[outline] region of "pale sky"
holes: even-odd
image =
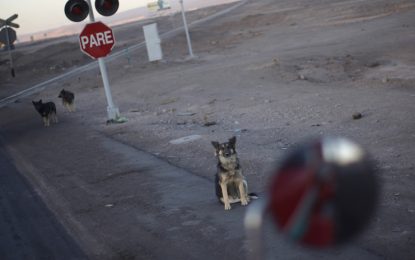
[[[6,19],[16,13],[20,16],[12,22],[14,22],[20,25],[20,29],[16,29],[19,34],[23,34],[32,33],[73,23],[67,19],[64,13],[64,7],[67,1],[65,0],[0,0],[0,19]],[[156,0],[119,0],[119,8],[117,12],[120,12],[139,7],[146,6],[148,2],[152,2]],[[97,18],[99,16],[94,8],[94,13]],[[91,0],[93,6],[95,1]]]

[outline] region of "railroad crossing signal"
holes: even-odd
[[[18,14],[15,14],[5,20],[1,19],[0,20],[0,28],[4,26],[8,26],[16,28],[19,28],[20,26],[18,24],[14,23],[11,22],[16,19],[18,16]]]
[[[126,121],[126,118],[120,117],[119,109],[115,105],[113,101],[105,63],[103,57],[107,56],[111,51],[115,43],[114,36],[111,29],[101,22],[95,22],[94,14],[91,2],[91,0],[68,0],[65,6],[65,14],[70,21],[79,22],[86,18],[89,15],[91,23],[86,25],[82,31],[79,37],[81,51],[82,51],[91,57],[97,59],[101,73],[108,105],[107,110],[109,121],[118,123],[122,123]],[[113,15],[118,9],[118,0],[95,0],[95,7],[100,14],[106,16]]]
[[[79,22],[85,19],[88,15],[89,11],[89,7],[88,3],[82,0],[71,0],[66,3],[64,10],[66,15],[68,19],[75,22]]]
[[[83,0],[69,0],[65,5],[64,11],[68,19],[75,22],[81,22],[92,12],[91,7],[87,1]],[[104,16],[110,16],[116,13],[118,9],[119,5],[119,0],[95,0],[95,7],[97,12]]]
[[[171,7],[169,3],[165,0],[156,0],[158,1],[151,2],[147,4],[147,8],[151,11],[158,11],[162,10],[171,9]]]
[[[10,65],[12,77],[15,77],[15,73],[13,65],[13,61],[12,57],[11,50],[13,47],[14,49],[13,44],[17,37],[16,38],[16,33],[11,27],[17,28],[21,27],[17,24],[12,22],[14,20],[18,18],[18,14],[14,14],[5,20],[1,19],[0,20],[0,28],[4,27],[0,32],[0,42],[4,43],[8,51],[9,55]]]
[[[4,27],[0,32],[0,42],[4,44],[5,44],[6,48],[9,46],[11,48],[13,47],[13,43],[15,42],[17,38],[16,33],[11,27],[17,28],[21,27],[17,24],[12,22],[13,20],[17,19],[18,15],[19,14],[15,14],[4,20],[5,19],[0,19],[0,28]]]
[[[95,3],[95,7],[98,12],[99,13],[104,16],[110,16],[116,13],[117,9],[118,11],[119,4],[118,0],[96,0]]]

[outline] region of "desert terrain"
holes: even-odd
[[[146,244],[122,243],[124,237],[134,237],[127,226],[124,233],[111,227],[113,218],[95,205],[98,201],[112,198],[111,205],[119,203],[121,212],[143,200],[138,190],[147,188],[147,182],[134,175],[135,169],[114,175],[127,166],[111,157],[85,158],[84,153],[93,154],[95,149],[81,145],[103,137],[112,141],[96,146],[120,156],[116,143],[150,155],[203,180],[213,187],[207,208],[226,222],[242,221],[244,210],[238,206],[229,213],[216,203],[213,186],[216,164],[211,141],[225,141],[233,135],[237,136],[237,146],[243,170],[253,191],[265,197],[273,167],[290,149],[303,140],[323,136],[345,136],[361,144],[374,159],[382,185],[377,214],[364,234],[354,241],[351,251],[336,249],[328,253],[301,251],[276,238],[276,243],[268,242],[267,249],[275,258],[286,259],[322,258],[327,259],[413,259],[415,255],[415,88],[415,2],[408,0],[265,0],[247,2],[229,13],[191,28],[190,32],[196,57],[189,60],[184,32],[162,40],[164,60],[149,64],[145,48],[129,52],[107,64],[114,101],[128,122],[121,124],[107,124],[106,101],[99,70],[94,68],[73,77],[53,82],[37,93],[0,108],[2,142],[19,166],[20,161],[29,162],[33,170],[24,173],[48,204],[59,217],[68,217],[74,221],[62,221],[74,236],[82,236],[82,230],[90,236],[100,233],[102,237],[93,239],[100,249],[89,256],[102,257],[102,251],[112,256],[108,259],[160,259],[167,255],[155,253],[156,248]],[[17,78],[11,78],[4,52],[0,56],[0,99],[92,61],[80,52],[76,37],[66,37],[58,40],[27,46],[14,52]],[[228,233],[215,225],[216,218],[206,220],[202,214],[204,206],[197,194],[191,194],[198,204],[177,207],[175,212],[157,208],[163,216],[187,216],[186,223],[208,237],[220,232],[236,251],[224,249],[224,254],[211,253],[218,259],[241,259],[244,252],[242,229]],[[161,33],[181,26],[180,14],[127,24],[114,29],[118,45],[113,51],[122,50],[143,40],[141,25],[157,21]],[[54,101],[58,106],[60,123],[45,130],[30,101],[39,99]],[[66,113],[57,96],[62,87],[75,92],[77,113]],[[189,22],[204,18],[236,3],[188,12]],[[163,249],[173,255],[191,259],[200,259],[198,254],[182,255],[166,242]],[[196,140],[180,143],[170,141],[195,134]],[[163,234],[149,232],[155,240],[174,233],[173,229]],[[156,219],[145,219],[147,229],[158,225]],[[352,119],[353,113],[362,113],[362,119]],[[38,146],[48,150],[45,154],[37,153]],[[133,193],[130,197],[123,193],[124,187]],[[112,190],[111,194],[101,197],[105,190]],[[46,164],[41,162],[46,155],[50,159]],[[151,205],[145,204],[145,209],[151,211]],[[52,194],[46,187],[54,187]]]

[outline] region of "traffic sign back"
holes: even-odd
[[[0,32],[0,42],[6,45],[11,45],[15,42],[17,38],[15,30],[11,29],[13,28],[5,27],[7,28],[3,28]],[[7,38],[9,38],[9,43],[7,42]],[[8,37],[7,35],[8,32]]]

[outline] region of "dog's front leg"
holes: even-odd
[[[73,106],[69,103],[66,103],[66,108],[67,108],[69,112],[73,112],[72,107]]]
[[[227,186],[226,184],[222,183],[220,183],[220,185],[222,192],[224,206],[225,210],[230,210],[231,208],[228,195]]]
[[[244,205],[248,205],[247,191],[245,190],[245,186],[243,181],[240,181],[238,187],[239,185],[239,192],[241,201],[241,205],[246,206]]]
[[[44,126],[47,127],[50,125],[50,121],[49,117],[43,117]]]

